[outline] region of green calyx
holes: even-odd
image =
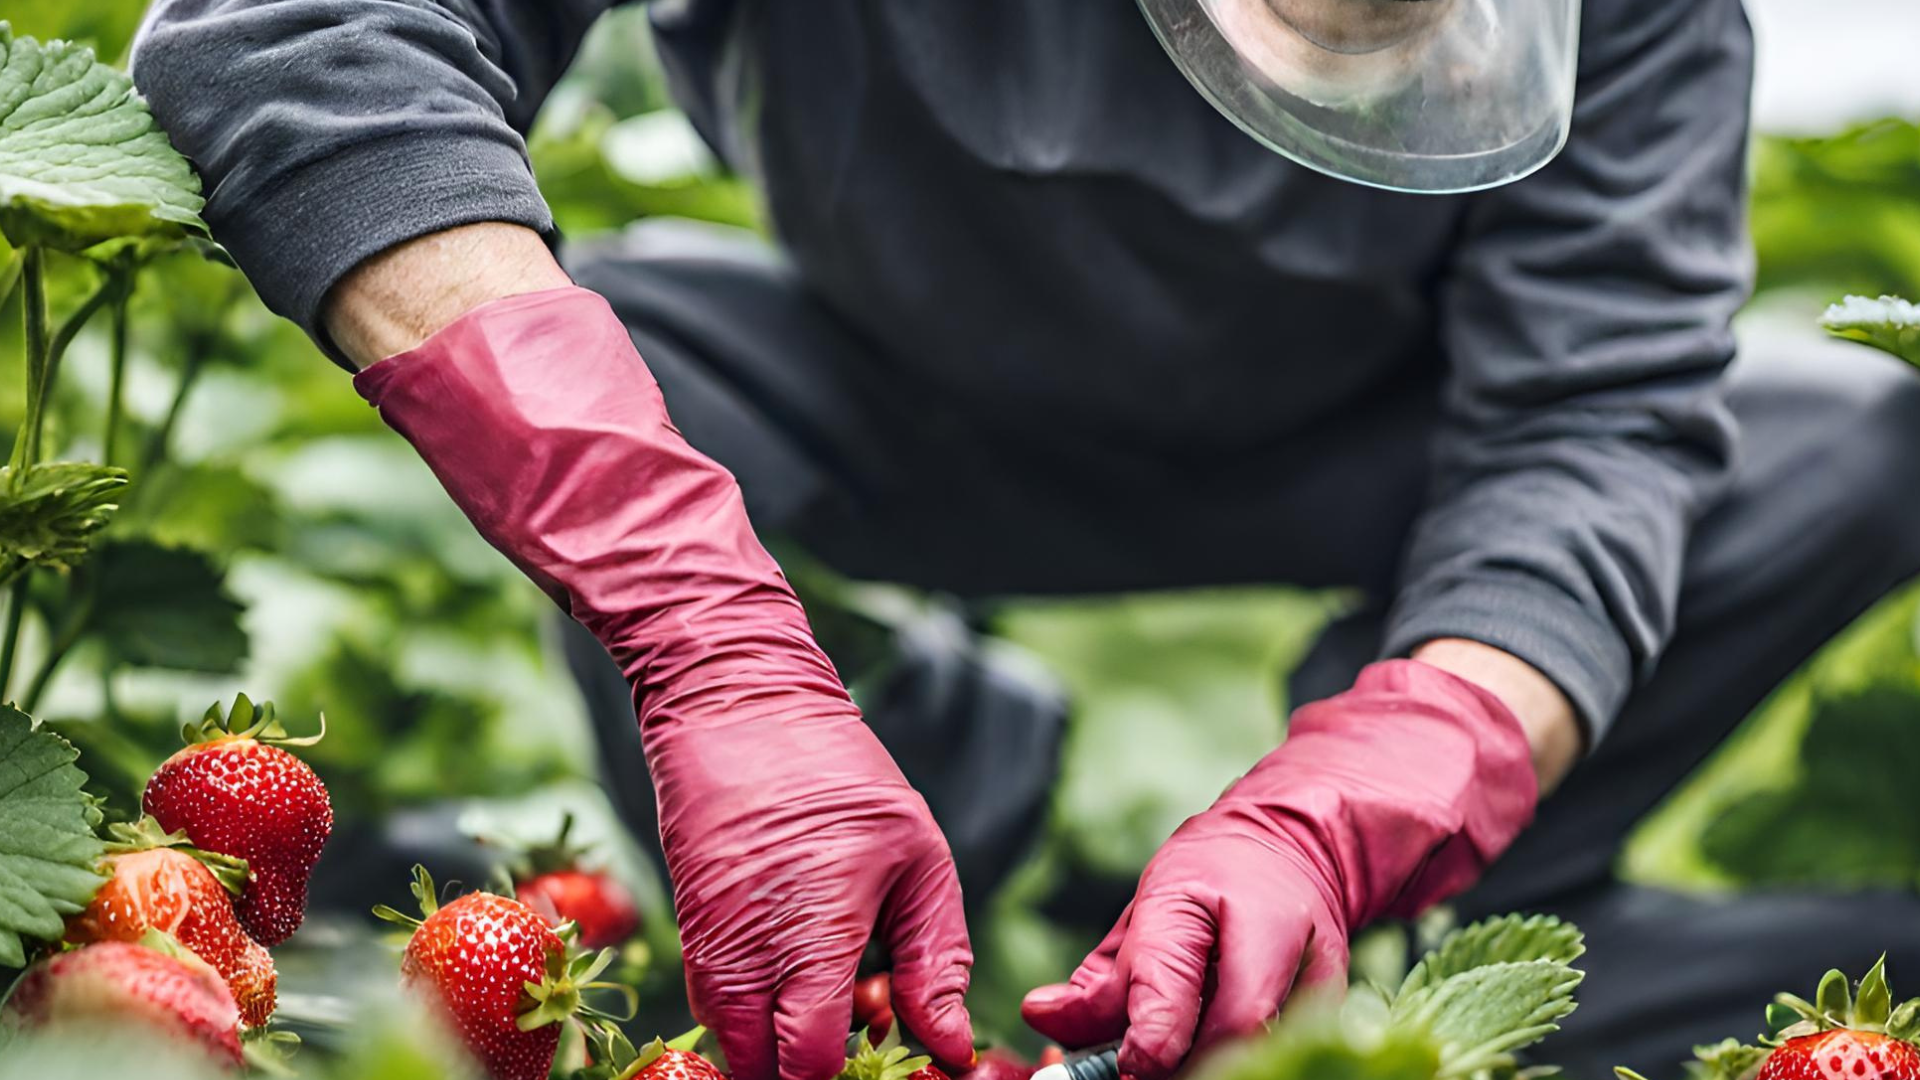
[[[325,736],[326,724],[324,714],[320,716],[320,731],[310,737],[292,737],[277,718],[272,701],[264,701],[256,705],[245,693],[239,693],[229,709],[223,711],[217,702],[209,708],[199,721],[182,725],[183,740],[190,745],[230,738],[244,738],[283,747],[308,747],[316,744]]]
[[[866,1029],[857,1032],[849,1041],[849,1056],[839,1076],[839,1080],[903,1080],[931,1063],[931,1058],[924,1055],[910,1056],[910,1051],[901,1043],[900,1025],[896,1024],[877,1045],[872,1042]]]
[[[616,952],[606,948],[594,954],[583,954],[568,948],[549,956],[547,974],[540,983],[529,981],[522,984],[530,1003],[518,1016],[516,1023],[520,1030],[529,1031],[577,1016],[589,1019],[623,1020],[631,1017],[637,1009],[637,995],[629,986],[597,979],[614,961]],[[623,1014],[609,1014],[587,1003],[584,995],[591,991],[604,991],[620,994],[627,1004]]]
[[[112,840],[105,846],[109,856],[165,848],[179,851],[206,866],[229,893],[239,896],[249,877],[249,865],[246,859],[202,849],[191,845],[184,830],[166,832],[152,816],[142,816],[136,824],[115,823],[107,827]]]
[[[585,1034],[594,1051],[595,1064],[581,1074],[584,1080],[631,1080],[671,1050],[693,1053],[707,1030],[699,1025],[671,1040],[654,1039],[637,1050],[615,1022],[602,1018],[586,1026]]]
[[[437,888],[430,874],[423,865],[416,864],[413,870],[413,879],[410,889],[421,911],[421,917],[410,916],[384,904],[375,906],[371,912],[381,920],[413,929],[419,928],[427,917],[431,917],[440,907],[437,894]]]
[[[582,867],[590,847],[571,842],[569,838],[576,819],[571,811],[564,814],[559,832],[552,841],[526,846],[516,853],[510,867],[514,881],[524,881],[540,875],[578,869]]]
[[[1839,970],[1829,970],[1821,980],[1812,1003],[1791,994],[1779,994],[1767,1014],[1771,1035],[1761,1041],[1771,1046],[1799,1036],[1840,1028],[1884,1034],[1910,1043],[1920,1044],[1920,998],[1895,1006],[1885,972],[1884,954],[1855,988]]]
[[[240,1036],[243,1055],[249,1074],[279,1077],[293,1077],[297,1075],[289,1061],[302,1044],[300,1036],[292,1032],[261,1027],[242,1029]]]
[[[1767,1034],[1760,1036],[1757,1047],[1730,1038],[1716,1045],[1695,1047],[1695,1062],[1688,1064],[1689,1074],[1695,1080],[1750,1080],[1774,1050],[1791,1039],[1837,1029],[1879,1033],[1920,1046],[1920,998],[1894,1007],[1882,956],[1856,987],[1839,970],[1831,970],[1821,979],[1812,1002],[1791,994],[1779,994],[1766,1011]],[[1616,1068],[1618,1080],[1645,1080],[1630,1069]]]

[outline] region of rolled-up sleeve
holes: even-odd
[[[584,33],[611,0],[440,0],[160,0],[151,9],[135,45],[132,74],[162,126],[201,172],[209,194],[205,217],[270,307],[318,335],[320,304],[334,282],[369,256],[406,240],[462,224],[499,220],[549,232],[553,221],[534,181],[522,136],[541,100],[569,63]]]
[[[1673,631],[1683,557],[1692,523],[1716,495],[1731,467],[1737,434],[1724,400],[1724,372],[1734,353],[1730,320],[1751,289],[1751,254],[1745,230],[1745,162],[1751,67],[1751,35],[1738,0],[1588,0],[1577,99],[1569,145],[1555,161],[1531,178],[1474,198],[1462,243],[1441,286],[1442,335],[1450,371],[1429,505],[1416,526],[1390,624],[1388,650],[1401,655],[1437,637],[1476,639],[1526,660],[1562,687],[1596,740],[1657,661]]]

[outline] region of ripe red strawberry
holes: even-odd
[[[891,1031],[894,1021],[890,993],[890,973],[882,972],[855,981],[854,987],[852,1020],[855,1028],[865,1028],[873,1040],[883,1040]]]
[[[585,849],[568,841],[575,818],[567,813],[554,841],[525,849],[510,866],[516,897],[557,925],[571,920],[578,928],[577,945],[591,951],[619,945],[634,937],[640,927],[640,912],[630,892],[606,871],[589,866]]]
[[[263,945],[274,946],[289,938],[303,921],[309,875],[331,830],[333,818],[327,791],[315,772],[282,747],[310,745],[320,738],[290,739],[267,702],[257,707],[242,693],[225,716],[216,704],[199,723],[183,729],[189,745],[164,762],[148,781],[142,806],[167,831],[183,831],[196,847],[246,860],[250,875],[235,905],[241,924]]]
[[[87,1030],[123,1029],[130,1024],[142,1026],[173,1042],[202,1050],[220,1064],[237,1068],[242,1062],[238,1009],[218,973],[183,949],[176,956],[142,944],[116,941],[95,944],[49,957],[25,973],[5,1006],[5,1020],[25,1030],[54,1030],[71,1027]]]
[[[595,1014],[582,1004],[581,991],[601,986],[591,981],[613,960],[611,950],[598,955],[570,957],[564,943],[543,917],[515,899],[484,893],[470,893],[439,907],[432,879],[418,866],[413,890],[426,916],[424,921],[411,919],[385,907],[375,909],[381,917],[416,927],[404,953],[401,972],[404,983],[434,1005],[493,1080],[543,1080],[551,1069],[564,1021],[576,1013]]]
[[[699,1054],[692,1051],[667,1048],[659,1056],[628,1075],[646,1080],[724,1080],[723,1075],[716,1066]]]
[[[1920,1080],[1920,1051],[1912,1044],[1882,1033],[1844,1029],[1833,1029],[1790,1038],[1769,1055],[1755,1080]]]
[[[573,869],[540,874],[516,884],[516,898],[544,916],[555,926],[571,920],[579,930],[578,943],[583,948],[596,949],[618,945],[632,938],[639,929],[640,921],[638,909],[629,892],[605,872]]]
[[[212,870],[188,853],[167,846],[109,855],[103,870],[110,875],[86,910],[68,921],[66,939],[74,943],[117,941],[138,943],[149,929],[163,931],[218,971],[229,987],[247,1026],[264,1026],[274,1010],[277,978],[270,953],[246,934],[235,917],[231,894]]]
[[[1920,998],[1894,1008],[1881,957],[1855,991],[1844,974],[1836,970],[1824,975],[1812,1003],[1790,994],[1779,994],[1766,1016],[1773,1035],[1762,1037],[1763,1046],[1743,1045],[1734,1039],[1696,1049],[1695,1075],[1763,1080],[1920,1080]],[[1635,1072],[1622,1068],[1614,1070],[1622,1080],[1643,1080]]]

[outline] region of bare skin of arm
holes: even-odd
[[[339,282],[330,294],[324,315],[327,330],[340,350],[359,368],[414,347],[470,309],[502,297],[566,286],[572,284],[537,233],[518,225],[482,223],[447,230],[398,245],[366,261]],[[1527,733],[1542,794],[1556,787],[1580,754],[1583,738],[1570,702],[1550,680],[1528,664],[1491,646],[1463,639],[1439,639],[1421,646],[1412,656],[1476,684],[1494,694],[1514,712]]]
[[[526,227],[503,223],[482,223],[457,227],[402,243],[366,260],[333,286],[322,314],[326,328],[337,347],[359,368],[413,348],[472,308],[503,297],[569,286],[571,282],[538,234]]]

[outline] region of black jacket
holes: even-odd
[[[1436,198],[1369,190],[1306,171],[1261,148],[1211,109],[1163,55],[1132,0],[659,0],[650,14],[678,98],[720,155],[763,185],[776,235],[811,287],[914,379],[983,416],[1202,467],[1322,421],[1413,373],[1443,380],[1448,425],[1435,446],[1431,502],[1413,535],[1388,643],[1397,652],[1440,635],[1481,639],[1523,657],[1555,679],[1598,734],[1670,637],[1688,528],[1728,470],[1734,439],[1720,380],[1734,349],[1728,323],[1750,283],[1743,188],[1751,41],[1739,0],[1586,0],[1575,123],[1567,150],[1539,174],[1494,192]],[[552,227],[528,166],[521,134],[606,3],[580,0],[160,0],[136,48],[134,75],[160,120],[209,181],[208,219],[272,307],[312,330],[327,288],[365,256],[422,233],[483,219]]]

